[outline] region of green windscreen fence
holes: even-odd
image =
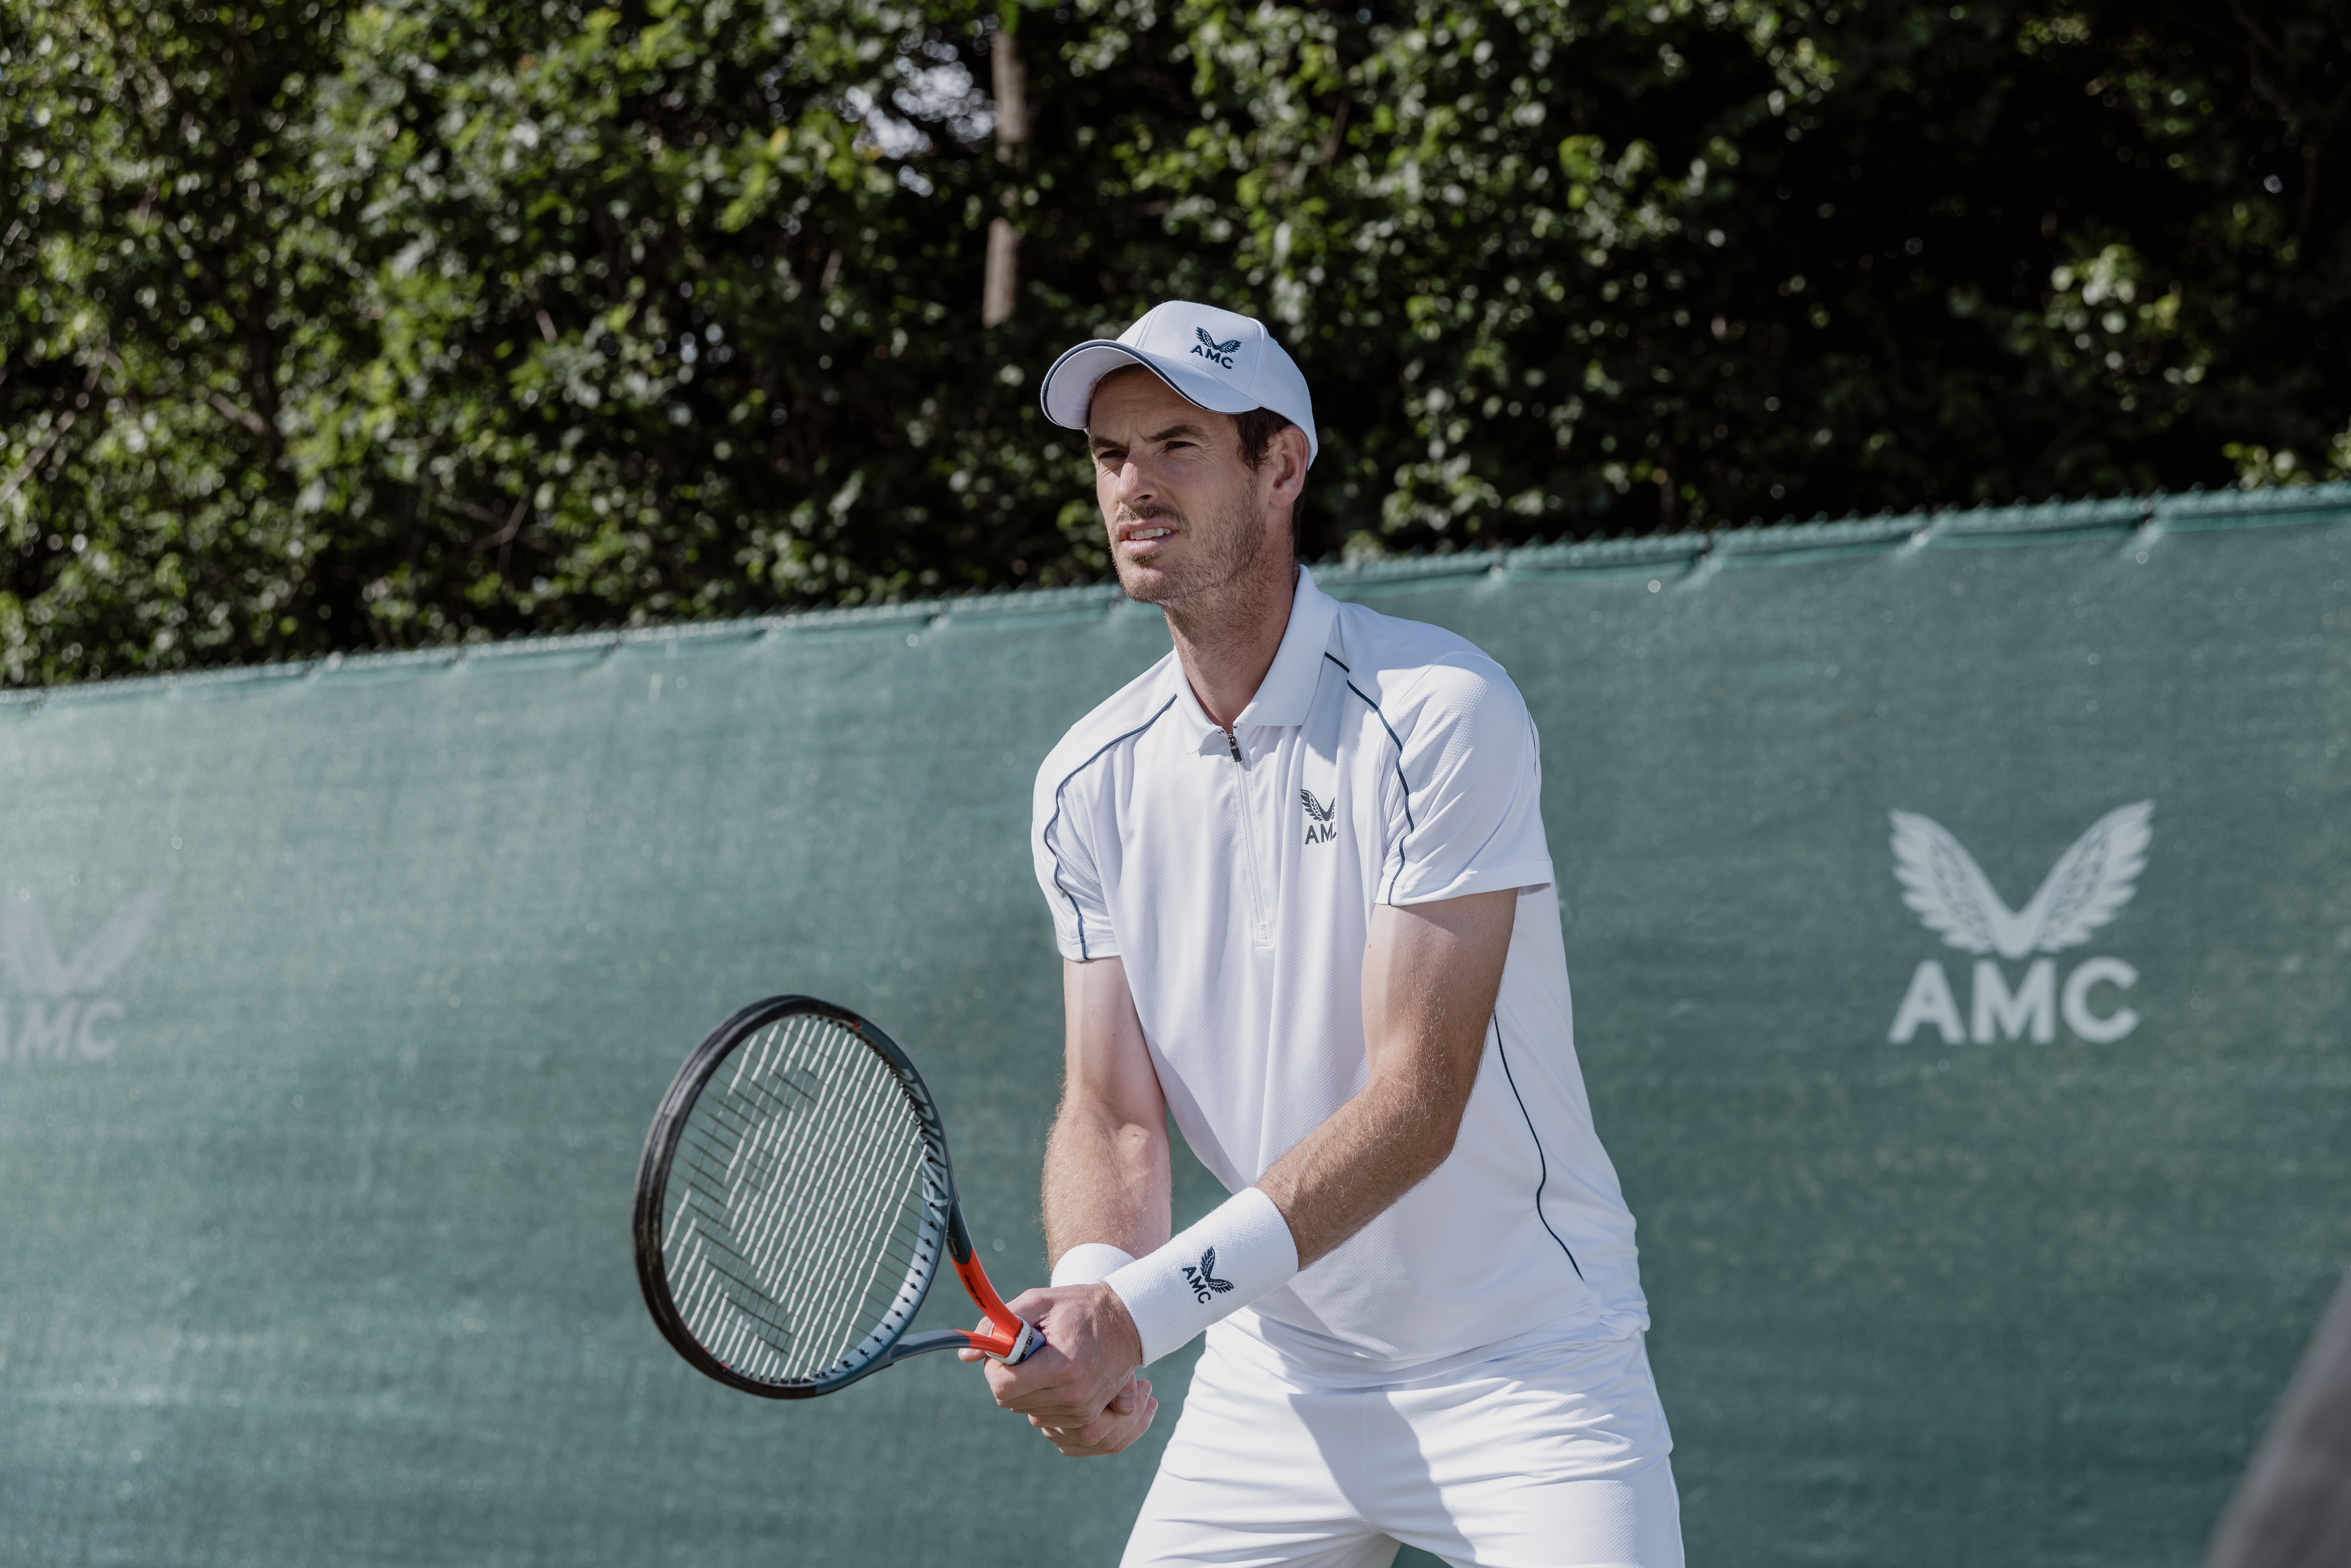
[[[776,1405],[705,1381],[659,1340],[639,1301],[628,1245],[632,1174],[657,1096],[700,1034],[746,1000],[802,990],[862,1009],[905,1044],[938,1095],[983,1257],[1008,1291],[1041,1279],[1035,1176],[1059,1080],[1059,971],[1025,845],[1031,775],[1068,724],[1166,649],[1161,621],[1107,590],[1078,590],[93,687],[0,704],[0,1561],[42,1564],[1111,1563],[1179,1406],[1188,1358],[1160,1367],[1161,1429],[1120,1459],[1061,1460],[951,1357],[905,1364],[828,1400]],[[1585,1077],[1634,1210],[1694,1563],[2192,1564],[2351,1249],[2351,490],[2334,488],[1950,514],[1322,569],[1331,592],[1466,633],[1510,668],[1539,721]],[[1178,1179],[1179,1224],[1218,1196],[1188,1165]],[[950,1281],[925,1317],[968,1318]]]

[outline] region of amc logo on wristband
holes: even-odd
[[[1213,1246],[1204,1250],[1196,1266],[1184,1265],[1181,1270],[1185,1280],[1199,1302],[1205,1304],[1210,1301],[1214,1294],[1224,1294],[1235,1289],[1230,1281],[1214,1276],[1217,1252]]]

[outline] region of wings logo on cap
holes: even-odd
[[[1232,355],[1241,345],[1242,340],[1238,339],[1220,342],[1204,329],[1195,327],[1198,343],[1189,351],[1194,355],[1205,358],[1227,371],[1235,368]]]

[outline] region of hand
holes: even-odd
[[[1029,1419],[1062,1455],[1069,1457],[1095,1457],[1113,1455],[1123,1450],[1146,1432],[1158,1408],[1150,1382],[1137,1375],[1115,1396],[1099,1418],[1079,1427],[1057,1427],[1032,1415]]]
[[[1017,1366],[987,1359],[985,1371],[998,1406],[1024,1415],[1062,1451],[1072,1455],[1118,1452],[1142,1435],[1157,1409],[1147,1382],[1134,1375],[1141,1356],[1139,1336],[1123,1301],[1107,1285],[1098,1283],[1028,1291],[1008,1304],[1014,1314],[1037,1325],[1047,1343]],[[960,1352],[964,1360],[983,1360],[978,1351]]]

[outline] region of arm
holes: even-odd
[[[1329,1254],[1429,1175],[1449,1155],[1475,1081],[1510,939],[1517,894],[1507,889],[1412,906],[1382,905],[1374,912],[1362,985],[1369,1080],[1365,1086],[1273,1166],[1256,1185],[1275,1203],[1290,1227],[1301,1269]]]
[[[1064,963],[1065,1076],[1062,1098],[1045,1157],[1043,1202],[1048,1253],[1056,1264],[1071,1247],[1085,1242],[1107,1242],[1137,1256],[1165,1243],[1170,1233],[1170,1166],[1165,1127],[1165,1104],[1126,980],[1121,959]]]
[[[1505,889],[1413,906],[1382,906],[1374,912],[1363,984],[1368,1082],[1267,1172],[1256,1186],[1280,1212],[1301,1268],[1333,1250],[1436,1169],[1449,1154],[1473,1087],[1515,920],[1516,892]],[[1048,1431],[1113,1419],[1096,1400],[1120,1386],[1142,1355],[1142,1339],[1123,1300],[1106,1284],[1028,1293],[1012,1308],[1083,1296],[1087,1338],[1053,1339],[1057,1362],[1041,1353],[1016,1368],[991,1363],[987,1372],[1000,1405],[1025,1412]],[[1151,1227],[1132,1223],[1137,1208],[1120,1208],[1137,1248],[1153,1249],[1167,1238],[1165,1176],[1152,1191]],[[1115,1450],[1064,1446],[1064,1452]],[[1116,989],[1126,996],[1122,969]]]
[[[1057,1265],[1073,1246],[1104,1242],[1131,1256],[1148,1253],[1167,1240],[1171,1228],[1170,1167],[1165,1100],[1119,958],[1064,962],[1065,1068],[1063,1096],[1049,1140],[1044,1167],[1043,1201],[1048,1253]],[[1016,1314],[1043,1329],[1047,1345],[1016,1369],[989,1361],[987,1376],[1001,1406],[1025,1414],[1066,1455],[1080,1457],[1120,1452],[1146,1430],[1157,1408],[1147,1381],[1133,1375],[1142,1359],[1139,1339],[1123,1304],[1107,1286],[1094,1282],[1027,1291],[1008,1304]]]

